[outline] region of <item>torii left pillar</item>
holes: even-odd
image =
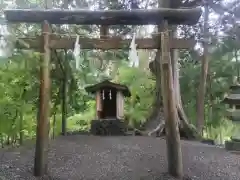
[[[47,171],[47,160],[48,152],[49,134],[50,122],[49,124],[50,106],[50,57],[51,55],[49,46],[50,34],[49,36],[50,30],[50,26],[47,21],[44,21],[42,25],[43,39],[43,51],[42,49],[43,55],[41,60],[40,69],[40,105],[39,109],[40,113],[40,116],[37,123],[36,146],[35,152],[34,171],[34,175],[37,176],[43,176]]]

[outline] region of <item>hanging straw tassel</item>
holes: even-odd
[[[135,34],[134,34],[130,45],[129,58],[129,66],[132,67],[138,67],[139,65],[139,58],[138,58],[136,46],[135,41]]]
[[[76,39],[74,48],[74,52],[73,52],[76,63],[76,69],[80,69],[80,49],[79,38],[79,34]]]

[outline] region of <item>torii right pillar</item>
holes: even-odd
[[[161,54],[160,68],[161,78],[161,89],[163,100],[164,114],[166,121],[166,140],[167,146],[168,168],[168,172],[173,176],[181,179],[183,176],[183,168],[182,157],[180,137],[179,128],[179,122],[177,110],[176,95],[174,89],[173,72],[171,56],[169,41],[170,43],[170,31],[168,19],[167,18],[163,20],[161,29],[162,29],[160,38],[161,46],[160,50]],[[176,19],[174,25],[183,24],[188,24],[187,21],[192,21],[191,17],[185,17],[185,22],[183,19],[179,20],[177,16],[171,18],[171,20]]]
[[[178,119],[176,102],[173,85],[173,75],[171,61],[169,42],[169,33],[168,22],[164,20],[163,27],[163,31],[161,34],[161,59],[160,63],[161,75],[161,82],[163,102],[164,110],[164,114],[166,121],[166,135],[167,149],[168,165],[168,169],[170,174],[176,177],[180,177],[181,178],[183,176],[182,171],[182,156],[180,140],[180,135],[178,125]]]

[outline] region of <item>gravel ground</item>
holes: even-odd
[[[135,136],[115,137],[102,137],[92,136],[77,135],[73,136],[60,137],[53,141],[49,153],[49,171],[47,176],[39,179],[44,180],[175,180],[167,175],[166,150],[165,140],[159,138]],[[186,141],[182,141],[183,158],[185,179],[190,180],[240,180],[240,156],[226,152],[224,149],[196,142]],[[34,148],[20,148],[8,150],[0,150],[0,180],[37,180],[32,176]]]

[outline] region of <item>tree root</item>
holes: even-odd
[[[150,131],[142,131],[138,129],[135,128],[134,130],[136,135],[136,133],[137,133],[141,135],[142,136],[153,136],[154,133],[156,137],[161,135],[163,133],[165,126],[165,121],[162,121],[156,128]]]
[[[148,129],[152,129],[154,130],[149,130],[147,134],[150,135],[155,134],[155,132],[159,132],[161,133],[156,135],[165,135],[165,119],[160,117],[164,117],[162,112],[159,110],[163,108],[163,107],[161,98],[157,97],[162,93],[160,91],[161,87],[159,83],[161,82],[160,63],[160,51],[157,51],[156,55],[154,60],[149,63],[149,66],[150,70],[156,78],[156,91],[157,89],[158,93],[156,96],[155,102],[153,104],[153,111],[146,124],[147,127],[148,125]],[[186,115],[185,114],[182,104],[180,91],[179,76],[178,72],[177,61],[178,58],[175,57],[174,65],[173,70],[175,74],[174,77],[174,85],[176,96],[176,103],[178,115],[178,121],[180,136],[189,139],[195,139],[199,140],[201,139],[201,135],[197,132],[196,128],[191,124],[189,122]],[[150,126],[152,122],[157,127],[155,128],[151,126]],[[174,57],[176,54],[172,56],[174,60]]]
[[[198,133],[196,129],[192,124],[188,123],[187,117],[186,116],[181,106],[178,106],[177,108],[178,112],[179,126],[179,130],[181,138],[184,138],[194,140],[201,140],[201,136]],[[151,121],[156,121],[160,122],[154,129],[152,126],[151,130],[149,130],[143,131],[140,130],[135,128],[134,131],[143,136],[164,136],[165,134],[165,119],[161,118],[163,115],[161,111],[157,112],[159,113],[153,112],[155,113],[155,117],[150,117],[152,118],[148,120]]]
[[[163,131],[165,126],[165,121],[162,121],[156,128],[149,132],[148,131],[148,136],[152,136],[153,133],[156,133],[156,136],[160,136],[160,133],[161,135]]]
[[[193,125],[189,123],[188,122],[187,118],[182,107],[178,104],[177,106],[179,121],[180,119],[180,133],[183,132],[187,138],[188,139],[194,139],[199,140],[201,139],[201,135],[197,132],[197,130],[194,125]]]

